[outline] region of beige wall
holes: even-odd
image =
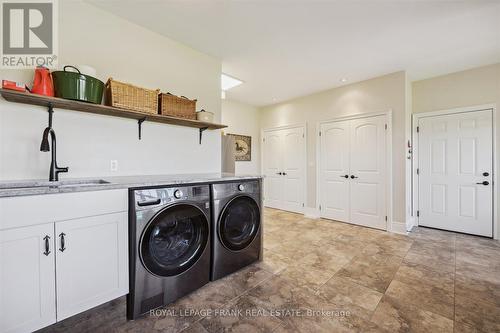
[[[86,64],[96,68],[98,78],[105,80],[109,77],[147,87],[198,99],[197,110],[202,108],[216,113],[216,119],[220,120],[220,80],[221,64],[220,60],[204,54],[80,1],[59,1],[60,8],[59,43],[59,64]],[[58,160],[60,166],[70,166],[69,174],[61,174],[61,178],[86,176],[95,177],[110,175],[187,173],[192,172],[220,172],[220,131],[206,131],[203,135],[203,145],[198,145],[198,129],[145,122],[143,126],[143,140],[138,141],[137,122],[133,120],[95,115],[56,109],[54,116],[54,125],[58,141]],[[47,126],[47,111],[41,107],[9,103],[0,98],[0,179],[43,179],[48,177],[50,154],[40,152],[39,148],[43,129]],[[0,70],[0,78],[28,82],[32,81],[33,71]],[[118,172],[110,172],[110,159],[118,160]]]
[[[307,207],[316,207],[316,165],[317,125],[319,121],[331,119],[336,117],[352,115],[361,113],[382,112],[392,110],[393,114],[393,201],[393,220],[399,222],[405,222],[405,142],[406,100],[407,86],[405,72],[399,72],[318,93],[279,104],[261,108],[261,128],[266,129],[281,126],[307,123]]]
[[[413,112],[424,112],[490,104],[496,104],[496,116],[497,140],[496,144],[497,160],[498,162],[498,147],[500,147],[500,135],[497,134],[500,127],[500,119],[498,107],[500,104],[500,63],[477,68],[432,78],[419,81],[413,82],[412,86],[413,94]],[[497,162],[497,167],[496,174],[500,176],[500,166]],[[497,198],[497,207],[500,207],[500,198]],[[497,227],[497,234],[500,238],[500,233]]]
[[[221,122],[229,127],[223,130],[226,133],[231,133],[251,136],[252,140],[252,148],[251,161],[237,161],[235,165],[235,174],[260,174],[260,114],[256,107],[234,101],[226,100],[222,100]]]

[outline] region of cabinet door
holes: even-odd
[[[51,223],[40,225],[0,231],[0,332],[30,332],[52,324],[56,322],[55,293],[55,271],[53,234],[55,226]]]
[[[56,256],[57,306],[57,321],[61,320],[128,293],[128,224],[127,213],[123,212],[58,222],[56,224]]]

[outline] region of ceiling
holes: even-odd
[[[227,98],[259,106],[276,103],[296,97],[401,70],[407,70],[410,79],[417,80],[500,61],[500,1],[459,1],[363,0],[359,1],[269,0],[232,1],[224,0],[174,1],[88,0],[92,4],[142,26],[221,59],[224,72],[245,82],[241,85],[227,92]],[[348,78],[347,82],[341,82],[341,78]]]

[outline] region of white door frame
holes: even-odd
[[[492,154],[492,160],[493,164],[492,169],[492,176],[493,196],[492,200],[493,208],[493,238],[498,239],[497,235],[498,225],[498,206],[496,201],[498,197],[497,176],[497,166],[496,141],[497,136],[496,115],[496,104],[487,104],[483,105],[465,107],[432,111],[427,112],[415,113],[412,116],[412,178],[412,208],[413,206],[412,215],[415,222],[415,226],[419,226],[419,218],[416,213],[419,209],[419,185],[417,173],[417,169],[419,164],[419,159],[418,150],[419,146],[417,128],[419,118],[446,115],[491,110],[492,114],[492,127],[493,131],[492,136],[492,145],[493,149]]]
[[[323,124],[348,120],[365,118],[369,118],[382,115],[386,117],[387,128],[386,135],[386,214],[387,218],[386,225],[386,231],[393,231],[392,225],[393,217],[392,201],[393,196],[392,165],[392,108],[391,110],[380,112],[374,112],[362,113],[346,116],[334,117],[327,120],[317,122],[316,129],[316,137],[318,138],[316,146],[316,209],[321,217],[320,206],[321,198],[320,183],[319,185],[320,180],[321,152],[321,141],[319,138],[319,134],[321,129],[321,125]]]
[[[264,138],[265,138],[264,134],[267,132],[296,128],[303,128],[304,137],[303,144],[304,169],[303,176],[302,187],[303,191],[302,195],[303,207],[302,214],[305,211],[307,203],[307,197],[308,199],[307,192],[307,122],[302,123],[296,123],[298,124],[280,126],[261,129],[260,151],[261,157],[261,169],[264,173]],[[263,201],[265,202],[265,197]]]

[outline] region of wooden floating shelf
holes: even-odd
[[[103,115],[134,119],[139,121],[139,127],[143,121],[148,121],[174,125],[191,127],[200,129],[200,144],[201,142],[201,132],[206,129],[213,130],[228,127],[225,125],[205,122],[162,115],[140,113],[120,108],[99,104],[95,104],[53,97],[49,97],[25,92],[21,92],[5,89],[0,89],[0,93],[5,100],[12,102],[48,107],[64,109]]]

